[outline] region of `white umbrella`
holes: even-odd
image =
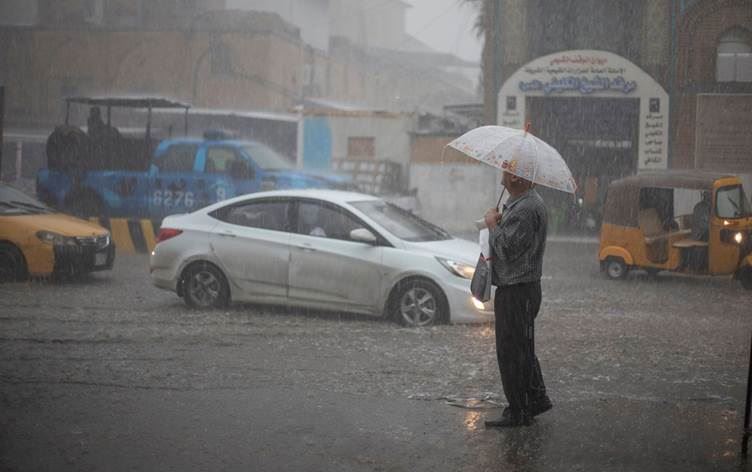
[[[472,158],[530,181],[534,183],[562,191],[574,194],[576,189],[576,185],[569,168],[557,150],[542,140],[534,136],[527,130],[521,130],[500,126],[483,126],[470,131],[450,142],[448,146]]]

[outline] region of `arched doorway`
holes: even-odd
[[[582,202],[582,214],[590,214],[598,224],[600,211],[608,184],[615,179],[643,170],[667,168],[668,143],[668,96],[663,88],[645,72],[627,59],[609,52],[593,50],[576,50],[561,52],[537,58],[519,69],[503,84],[498,97],[498,124],[522,129],[529,120],[532,126],[532,132],[557,148],[569,165],[578,184],[578,197]],[[548,200],[562,202],[563,209],[554,208],[554,221],[558,210],[566,214],[562,218],[571,219],[571,199],[552,198]]]

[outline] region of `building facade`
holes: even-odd
[[[309,97],[324,97],[358,104],[364,108],[394,111],[412,111],[423,108],[439,110],[447,103],[465,103],[473,100],[472,84],[459,75],[444,71],[437,62],[445,61],[454,66],[459,59],[423,52],[418,59],[409,52],[385,49],[390,43],[370,29],[359,43],[346,17],[339,14],[349,2],[322,0],[250,1],[246,2],[182,0],[40,0],[34,1],[0,0],[0,82],[6,86],[8,121],[27,125],[59,123],[63,106],[61,98],[72,95],[94,95],[151,94],[166,95],[197,107],[286,112]],[[404,2],[389,0],[372,6],[403,19],[392,26],[400,31],[386,36],[404,39]],[[362,4],[352,18],[363,18]]]
[[[739,173],[752,173],[752,36],[752,0],[486,0],[486,49],[484,54],[485,120],[520,128],[530,121],[533,132],[558,148],[574,172],[582,196],[594,208],[602,202],[609,181],[644,170],[670,168],[706,168]]]

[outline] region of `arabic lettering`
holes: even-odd
[[[661,140],[649,140],[644,144],[647,146],[653,146],[662,147],[663,145],[663,141]]]
[[[611,90],[628,94],[632,93],[638,87],[635,81],[626,81],[623,76],[618,76],[613,78],[597,75],[590,78],[583,76],[579,77],[575,76],[555,77],[549,81],[543,82],[539,80],[525,81],[519,82],[519,88],[522,92],[541,91],[546,95],[568,91],[576,91],[582,94],[586,95],[602,91],[607,91]]]
[[[592,56],[584,56],[579,54],[570,56],[566,54],[555,58],[551,60],[550,65],[567,64],[581,64],[598,65],[602,65],[607,63],[607,59],[602,57]]]
[[[536,67],[528,66],[523,69],[526,74],[533,75],[538,75],[545,74],[555,76],[567,74],[572,75],[583,75],[590,74],[599,75],[603,74],[614,75],[622,75],[626,73],[626,69],[622,67],[597,67],[591,66],[587,67],[575,66],[559,66],[555,67],[551,66],[547,67],[537,66]]]

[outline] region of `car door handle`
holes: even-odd
[[[237,236],[233,233],[228,231],[221,231],[217,233],[219,235],[217,236],[234,238]]]
[[[299,248],[306,252],[314,252],[317,250],[309,243],[303,243]]]

